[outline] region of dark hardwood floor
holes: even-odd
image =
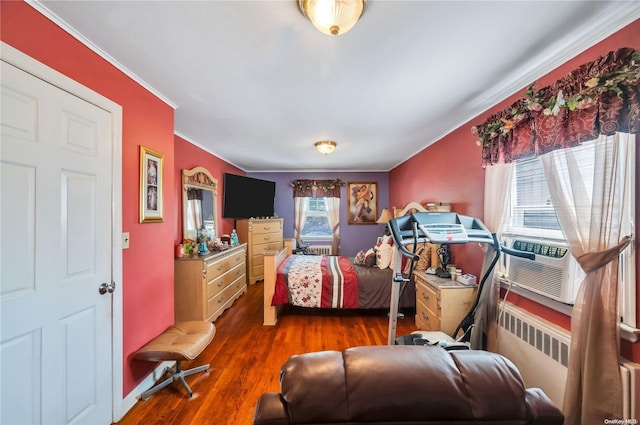
[[[248,291],[215,322],[216,336],[212,342],[194,362],[183,362],[184,369],[208,363],[212,366],[209,372],[190,376],[186,378],[195,395],[189,400],[182,386],[177,382],[163,389],[145,401],[139,401],[118,424],[124,425],[180,424],[251,425],[256,402],[262,393],[270,391],[279,392],[279,372],[281,366],[291,355],[322,350],[341,350],[352,346],[383,345],[387,342],[388,319],[385,311],[327,311],[296,309],[286,309],[275,327],[263,327],[262,282],[248,286]],[[403,335],[417,330],[412,312],[407,312],[406,318],[398,320],[397,335]]]

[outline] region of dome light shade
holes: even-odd
[[[323,154],[326,155],[330,154],[335,148],[337,144],[333,141],[320,141],[315,143],[315,146],[318,151]]]
[[[365,0],[298,0],[300,10],[313,24],[320,31],[328,35],[340,35],[346,33],[356,24],[363,12],[365,7]]]

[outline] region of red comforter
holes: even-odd
[[[292,255],[283,261],[278,270],[276,283],[271,305],[291,304],[297,306],[323,308],[358,308],[358,277],[352,264],[347,257],[337,256],[322,256]]]

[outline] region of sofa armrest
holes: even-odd
[[[261,395],[256,406],[253,419],[253,425],[289,425],[289,419],[284,401],[279,393],[272,392],[268,392]]]
[[[531,424],[540,425],[562,425],[564,421],[564,417],[559,408],[555,406],[542,390],[538,388],[530,388],[526,390],[525,397],[526,403],[532,419]]]

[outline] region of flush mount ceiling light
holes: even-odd
[[[326,155],[330,154],[335,148],[337,144],[333,141],[320,141],[315,143],[315,146],[318,151],[323,154]]]
[[[300,10],[313,24],[320,31],[328,35],[340,35],[346,33],[356,24],[363,12],[365,7],[365,0],[298,0]]]

